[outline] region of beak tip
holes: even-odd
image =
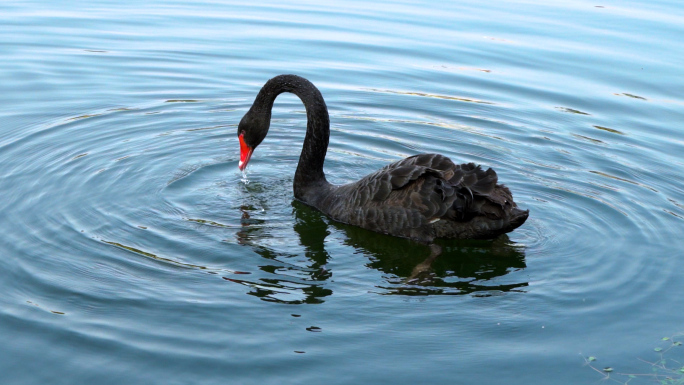
[[[253,152],[253,148],[249,147],[244,140],[243,134],[239,134],[240,148],[240,157],[238,165],[241,172],[245,170]]]

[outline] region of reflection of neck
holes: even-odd
[[[305,248],[305,256],[313,262],[311,268],[316,270],[323,269],[320,271],[314,271],[319,280],[324,277],[327,279],[330,273],[324,268],[328,261],[329,255],[325,249],[325,239],[330,234],[327,223],[323,218],[323,214],[299,202],[292,202],[295,218],[294,231],[298,234],[300,242]]]
[[[255,113],[270,116],[274,101],[279,94],[285,92],[293,93],[299,97],[305,106],[307,114],[307,130],[294,181],[294,189],[295,197],[306,202],[305,196],[308,189],[326,186],[328,184],[323,171],[323,166],[328,145],[330,132],[329,116],[325,102],[319,90],[310,81],[295,75],[280,75],[269,80],[261,89],[252,108]]]

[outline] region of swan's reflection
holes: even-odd
[[[358,227],[341,224],[328,219],[321,213],[299,202],[293,202],[294,212],[299,227],[295,229],[298,233],[303,244],[310,248],[323,251],[323,240],[328,231],[317,231],[318,239],[308,232],[308,224],[320,229],[326,224],[343,232],[346,237],[345,243],[366,255],[370,260],[367,266],[383,272],[387,285],[381,286],[385,294],[419,295],[432,294],[475,294],[481,296],[486,296],[509,291],[522,291],[524,287],[528,286],[528,282],[517,282],[501,278],[512,272],[526,268],[523,246],[513,244],[505,234],[492,241],[448,241],[440,242],[441,254],[433,254],[428,246],[411,241],[369,231]]]
[[[320,243],[320,247],[307,247],[308,237],[324,239],[329,234],[326,223],[312,224],[302,223],[298,220],[294,227],[300,235],[301,242],[305,247],[305,265],[288,263],[292,260],[300,259],[298,254],[276,251],[262,244],[263,239],[272,237],[262,220],[252,218],[250,214],[256,208],[244,204],[240,209],[242,212],[241,217],[242,229],[236,233],[238,243],[243,245],[250,246],[252,250],[267,260],[274,262],[259,266],[262,271],[268,273],[269,278],[261,278],[258,282],[224,277],[224,279],[251,287],[252,289],[248,294],[256,296],[266,301],[294,304],[309,303],[322,303],[324,297],[331,295],[332,291],[324,286],[326,282],[333,274],[325,268],[329,256]],[[309,234],[302,238],[303,231]]]
[[[236,233],[239,244],[247,245],[264,258],[275,263],[260,266],[261,270],[269,274],[270,278],[263,278],[256,282],[225,278],[252,287],[249,293],[267,301],[296,304],[303,303],[322,303],[325,297],[332,294],[328,284],[333,273],[326,268],[329,255],[324,246],[326,237],[334,230],[344,234],[344,243],[367,256],[369,261],[365,266],[382,272],[386,283],[378,286],[382,294],[397,294],[404,295],[469,294],[477,296],[489,296],[511,291],[523,291],[528,283],[519,281],[522,275],[510,273],[526,268],[523,246],[514,245],[505,234],[493,241],[455,241],[441,242],[441,255],[431,254],[430,247],[411,241],[376,233],[356,227],[333,222],[319,212],[295,200],[292,205],[295,222],[294,229],[304,250],[304,264],[293,265],[288,261],[301,260],[301,252],[281,252],[265,246],[263,240],[272,236],[260,220],[251,219],[249,212],[254,208],[242,205],[242,229]],[[286,244],[278,250],[288,250]]]

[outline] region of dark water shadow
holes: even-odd
[[[268,261],[274,262],[260,265],[259,269],[268,274],[269,278],[262,278],[257,282],[246,280],[224,277],[228,281],[239,283],[252,288],[248,294],[255,296],[265,301],[294,304],[300,304],[304,303],[313,304],[324,302],[323,298],[332,295],[332,291],[324,286],[333,274],[325,268],[330,255],[322,248],[313,248],[306,246],[313,239],[324,239],[329,234],[326,223],[308,223],[297,220],[294,226],[295,231],[300,235],[300,241],[305,247],[305,262],[297,264],[288,263],[289,260],[301,260],[300,254],[277,251],[265,246],[261,245],[259,241],[272,236],[263,220],[251,218],[250,212],[255,210],[254,206],[244,205],[240,209],[242,213],[241,222],[243,227],[236,234],[237,240],[239,244],[251,247],[253,251]]]
[[[294,213],[299,229],[295,229],[298,233],[303,244],[310,250],[316,253],[325,253],[323,246],[325,237],[323,231],[310,232],[308,226],[320,229],[332,227],[344,233],[346,237],[344,243],[354,248],[368,257],[369,261],[365,266],[383,272],[388,285],[378,286],[384,294],[419,295],[452,294],[472,294],[480,296],[487,296],[512,291],[523,291],[528,282],[513,282],[509,279],[503,280],[497,279],[510,273],[526,268],[524,248],[511,241],[506,234],[493,240],[438,241],[443,251],[433,260],[430,247],[416,242],[370,231],[358,227],[338,223],[330,220],[321,213],[299,202],[293,202]]]
[[[276,251],[255,241],[271,236],[261,221],[250,217],[251,206],[242,206],[242,229],[236,233],[238,243],[249,247],[266,260],[274,262],[258,266],[262,271],[268,274],[269,278],[261,278],[257,282],[225,277],[224,279],[251,287],[249,294],[266,301],[294,304],[314,304],[324,302],[324,298],[334,294],[327,284],[333,273],[326,268],[330,256],[325,247],[325,241],[333,229],[345,235],[344,243],[368,257],[367,267],[382,272],[386,284],[375,286],[382,295],[458,295],[491,296],[513,291],[524,292],[529,283],[514,281],[506,275],[526,268],[524,248],[514,243],[505,235],[490,241],[440,241],[442,253],[432,260],[430,246],[334,222],[316,210],[294,200],[292,205],[295,222],[293,228],[304,251],[305,262],[296,265],[282,262],[290,260],[302,260],[301,253]]]

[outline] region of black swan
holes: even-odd
[[[294,93],[302,100],[307,112],[307,128],[303,146],[294,179],[294,195],[296,199],[319,210],[334,220],[378,232],[411,239],[424,243],[432,243],[435,238],[469,239],[476,238],[492,238],[511,231],[522,225],[528,217],[530,211],[518,209],[508,188],[497,183],[497,174],[490,168],[486,170],[472,163],[457,165],[448,158],[438,154],[420,154],[392,163],[356,182],[339,186],[332,185],[326,180],[323,167],[329,141],[330,127],[328,111],[320,91],[308,80],[296,75],[279,75],[269,80],[260,90],[252,106],[239,123],[237,131],[240,147],[239,170],[245,169],[255,149],[267,135],[270,124],[272,107],[277,96],[284,92]]]

